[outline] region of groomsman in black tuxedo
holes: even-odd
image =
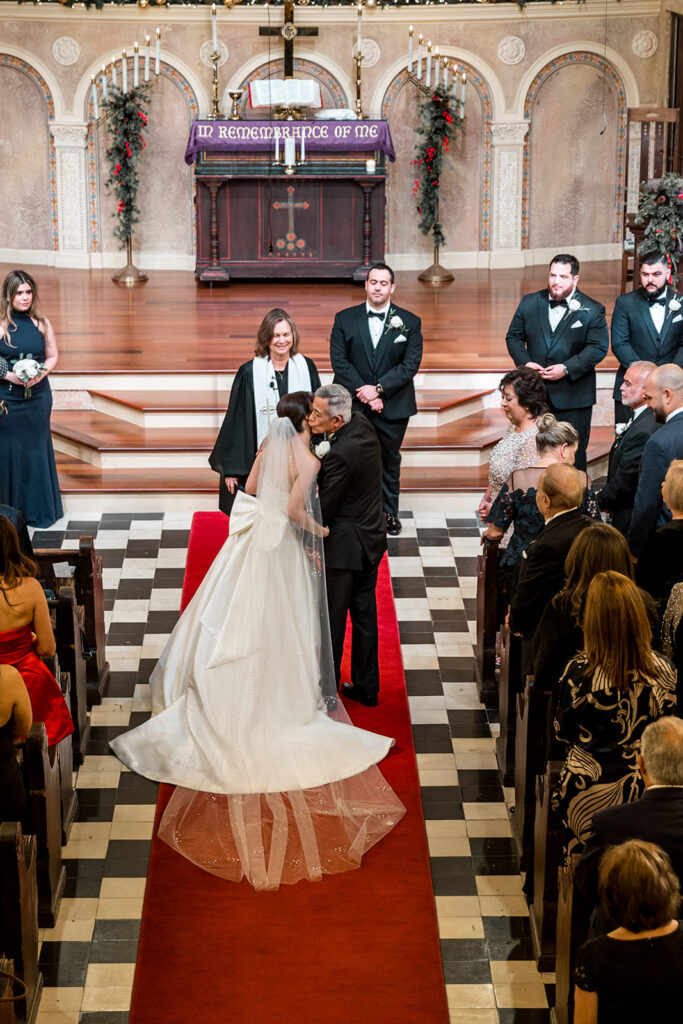
[[[597,496],[600,509],[611,513],[611,522],[624,536],[628,535],[638,481],[640,463],[646,443],[653,432],[658,429],[653,410],[647,405],[644,389],[645,380],[655,366],[652,362],[636,361],[625,372],[620,388],[623,407],[633,415],[627,424],[617,422],[617,435],[610,451],[607,482]]]
[[[575,464],[578,469],[586,470],[586,451],[589,438],[593,406],[596,400],[596,381],[595,366],[608,354],[609,340],[604,306],[578,290],[579,262],[572,254],[557,254],[550,263],[547,288],[523,297],[512,319],[506,337],[507,350],[517,366],[526,365],[539,371],[546,385],[550,409],[558,419],[570,422],[580,434]]]
[[[336,682],[342,695],[369,707],[377,706],[379,685],[377,612],[375,593],[378,567],[387,545],[381,497],[381,455],[377,436],[365,417],[359,413],[352,413],[352,398],[344,387],[334,383],[317,389],[308,420],[314,435],[325,435],[312,446],[321,461],[318,483],[323,524],[331,530],[324,541],[327,595]],[[351,681],[340,684],[341,665],[348,612],[352,622]]]
[[[611,333],[612,350],[620,363],[614,390],[616,423],[630,420],[630,411],[620,400],[620,388],[626,368],[638,360],[646,360],[658,365],[673,363],[683,367],[683,298],[667,284],[669,273],[667,257],[662,253],[654,253],[644,258],[640,269],[641,287],[617,298],[612,318]]]
[[[665,364],[654,369],[646,379],[644,389],[647,401],[654,414],[655,421],[662,426],[647,441],[643,454],[628,539],[632,555],[637,559],[645,542],[658,526],[662,525],[671,519],[670,512],[663,507],[662,484],[670,463],[675,459],[683,459],[683,368],[673,364]]]
[[[378,263],[370,268],[365,284],[366,302],[343,310],[336,314],[330,341],[330,353],[335,382],[345,387],[353,397],[353,408],[367,417],[375,430],[381,446],[382,464],[382,494],[387,533],[393,536],[400,534],[402,527],[398,516],[401,455],[400,450],[410,418],[417,410],[413,380],[419,368],[422,356],[421,319],[408,311],[393,304],[391,298],[395,289],[394,272],[387,264]]]

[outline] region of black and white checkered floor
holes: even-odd
[[[390,562],[417,755],[451,1021],[463,1024],[548,1024],[553,977],[539,975],[534,962],[527,912],[493,746],[497,717],[479,704],[473,677],[473,655],[478,527],[474,518],[454,519],[431,513],[402,514],[404,529],[400,538],[390,539]],[[34,547],[77,547],[80,535],[92,534],[103,558],[108,657],[113,675],[102,704],[93,709],[90,746],[77,778],[79,814],[64,852],[68,881],[56,928],[41,931],[41,966],[45,985],[37,1024],[127,1024],[157,790],[157,785],[124,769],[107,747],[110,738],[147,718],[150,708],[148,678],[178,616],[191,517],[149,513],[105,514],[100,517],[62,520],[48,531],[35,531]]]

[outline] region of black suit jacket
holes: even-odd
[[[670,513],[663,506],[661,486],[670,463],[675,459],[683,459],[683,410],[672,419],[663,425],[649,438],[644,449],[628,539],[631,550],[634,556],[638,557],[645,542],[658,526],[670,520]]]
[[[658,604],[660,612],[663,614],[673,586],[683,580],[683,520],[678,519],[661,526],[651,535],[642,548],[636,571],[636,580],[640,586],[647,590]],[[683,687],[683,678],[678,681]]]
[[[623,380],[625,371],[631,363],[640,360],[647,360],[659,365],[672,362],[683,367],[683,300],[670,286],[667,290],[666,313],[661,333],[658,335],[651,316],[648,302],[642,287],[620,296],[616,300],[611,326],[611,342],[613,352],[620,364],[615,383],[614,394],[615,401],[621,399],[620,386]],[[682,309],[672,311],[668,305],[671,299],[682,302]]]
[[[342,310],[336,314],[330,341],[330,355],[334,373],[334,382],[343,385],[353,397],[355,408],[364,407],[355,397],[358,388],[367,384],[382,384],[384,409],[381,414],[386,421],[407,419],[417,412],[413,379],[419,368],[423,349],[420,317],[391,303],[387,314],[386,325],[375,350],[372,345],[365,303]],[[398,316],[405,326],[398,328],[391,328],[388,323],[393,316]]]
[[[683,889],[683,790],[671,786],[653,789],[647,789],[640,800],[604,809],[594,815],[592,825],[592,831],[586,841],[583,852],[576,868],[575,883],[593,905],[598,902],[597,889],[598,870],[601,857],[609,846],[617,845],[630,839],[638,839],[655,843],[667,852]]]
[[[573,296],[581,302],[581,308],[575,312],[567,310],[555,331],[551,331],[548,313],[548,290],[544,290],[523,296],[511,322],[506,337],[507,350],[518,367],[532,361],[544,367],[559,363],[566,365],[569,374],[560,380],[546,383],[549,399],[557,409],[586,408],[596,403],[596,383],[595,366],[608,354],[609,342],[604,306],[577,290]]]
[[[653,410],[645,408],[621,436],[615,439],[609,454],[609,465],[606,485],[598,494],[599,509],[612,512],[612,523],[624,536],[628,535],[638,481],[639,469],[644,449],[649,437],[661,426],[655,422]]]
[[[375,430],[363,415],[354,412],[350,421],[332,437],[330,451],[323,457],[318,482],[323,524],[330,528],[330,533],[324,542],[325,562],[329,568],[359,570],[368,565],[377,566],[386,548],[386,529],[381,496],[381,458],[379,442]]]
[[[522,559],[518,584],[510,611],[510,628],[512,632],[532,637],[546,607],[564,585],[565,575],[564,563],[575,537],[594,521],[575,508],[547,522],[539,535],[529,546]]]

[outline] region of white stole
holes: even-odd
[[[252,363],[257,435],[257,446],[260,447],[270,427],[272,420],[276,418],[276,409],[280,396],[278,390],[275,371],[269,357],[255,357]],[[303,355],[298,354],[289,358],[288,365],[288,393],[299,391],[311,392],[311,381],[308,365]]]

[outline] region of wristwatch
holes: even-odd
[[[382,395],[384,392],[383,386],[379,383],[375,385],[375,389],[378,395]]]
[[[568,376],[568,370],[566,365],[564,364],[563,363],[563,368],[565,376]]]

